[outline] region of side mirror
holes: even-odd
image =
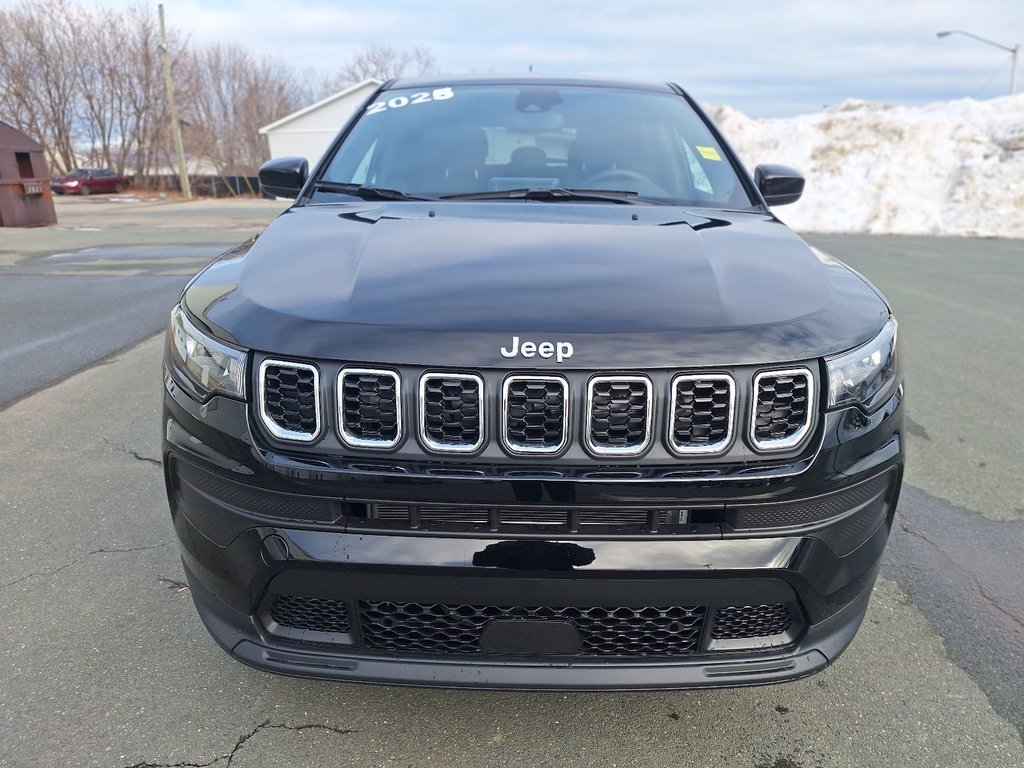
[[[267,161],[260,167],[258,174],[261,191],[270,196],[295,199],[306,181],[309,172],[308,161],[301,157],[284,157]]]
[[[802,194],[806,179],[797,171],[787,166],[766,164],[757,166],[754,177],[757,188],[769,206],[785,205],[798,201]]]

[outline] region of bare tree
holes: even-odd
[[[156,26],[147,7],[134,5],[122,12],[82,8],[66,0],[39,0],[33,3],[25,2],[9,11],[0,11],[0,72],[0,113],[45,145],[52,169],[63,172],[78,166],[80,161],[124,171],[131,169],[140,177],[152,167],[152,147],[163,139],[161,117],[165,111],[162,86],[156,66],[157,44]]]
[[[42,23],[46,19],[63,18],[72,11],[67,0],[40,0],[36,2],[24,2],[7,11],[0,10],[0,100],[0,116],[45,145],[49,165],[59,171],[76,167],[76,118],[79,105],[79,97],[73,69],[67,57],[53,55],[55,51],[73,50],[73,32],[70,25]]]
[[[142,1],[121,10],[84,5],[78,0],[21,0],[20,4],[0,10],[0,117],[43,143],[53,171],[67,171],[84,163],[135,173],[137,185],[169,165],[171,155],[169,119],[161,69],[158,28],[153,9]],[[191,46],[172,28],[168,40],[185,133],[186,152],[218,173],[251,175],[269,155],[265,139],[258,129],[315,98],[308,73],[301,76],[278,59],[257,56],[238,45]],[[337,77],[342,83],[433,71],[435,58],[424,47],[402,51],[378,45],[357,53]]]
[[[258,58],[241,46],[218,44],[195,50],[183,63],[181,69],[185,86],[182,113],[190,125],[186,132],[190,149],[214,167],[219,174],[252,174],[269,155],[265,137],[258,133],[259,128],[296,109],[302,104],[305,93],[294,72],[280,61],[269,57]]]
[[[329,91],[336,91],[346,86],[371,78],[383,81],[388,79],[410,75],[425,75],[435,73],[437,69],[435,57],[427,48],[419,46],[408,49],[398,49],[384,45],[373,45],[355,53],[327,83]]]
[[[125,44],[129,59],[133,64],[131,73],[126,72],[117,86],[123,95],[124,111],[127,117],[123,124],[122,135],[127,136],[131,152],[124,162],[140,180],[156,167],[161,157],[169,155],[170,147],[168,108],[161,69],[158,19],[148,6],[134,6],[125,11],[128,36]],[[172,29],[168,35],[169,47],[176,59],[180,59],[183,44],[178,34]]]

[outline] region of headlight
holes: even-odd
[[[169,352],[174,370],[185,376],[197,394],[204,398],[215,393],[239,399],[245,399],[245,382],[246,352],[226,345],[200,332],[189,320],[179,305],[172,312],[169,333]]]
[[[897,348],[897,322],[891,317],[882,330],[873,340],[858,348],[826,359],[829,375],[829,408],[855,404],[860,405],[870,413],[889,399],[900,382]]]

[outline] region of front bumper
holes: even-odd
[[[822,447],[810,468],[791,478],[701,484],[638,479],[562,485],[535,479],[410,475],[394,477],[300,461],[261,450],[249,430],[244,405],[221,399],[198,405],[167,379],[164,458],[171,510],[196,608],[215,640],[238,660],[269,671],[305,677],[427,686],[544,689],[639,689],[740,686],[781,682],[809,675],[832,663],[852,640],[866,610],[895,509],[902,472],[901,395],[871,420],[828,413]],[[341,509],[348,498],[451,502],[479,499],[492,503],[663,504],[667,501],[714,511],[714,520],[669,534],[585,535],[525,528],[520,536],[501,531],[373,530],[349,518],[295,519],[294,510]],[[768,634],[735,633],[724,640],[716,635],[719,617],[730,610],[768,608],[784,609],[789,621],[770,625]],[[690,646],[675,646],[678,626],[645,622],[644,616],[668,610],[685,611]],[[282,622],[274,610],[282,599],[321,611]],[[807,498],[820,498],[828,517],[807,521]],[[624,618],[583,619],[615,607]],[[758,529],[754,518],[787,523]],[[449,632],[441,643],[427,635]]]
[[[417,686],[562,690],[605,690],[731,687],[776,683],[808,676],[827,667],[854,638],[868,604],[875,573],[871,568],[859,579],[852,599],[834,615],[804,630],[800,641],[779,649],[738,651],[681,658],[640,659],[498,654],[469,656],[408,654],[369,651],[354,646],[296,642],[270,635],[264,611],[258,608],[254,616],[232,607],[215,597],[193,570],[185,556],[186,570],[198,611],[213,638],[236,659],[257,668],[292,676]],[[379,571],[359,572],[353,570],[318,578],[294,572],[271,587],[344,598],[350,595],[399,598],[435,595],[437,599],[476,602],[522,600],[525,595],[538,602],[562,604],[568,601],[580,602],[589,593],[600,593],[589,598],[607,602],[613,594],[626,601],[659,602],[658,597],[678,603],[683,595],[706,601],[712,595],[724,601],[792,598],[786,582],[761,575],[746,579],[689,578],[681,576],[648,580],[600,579],[587,585],[565,584],[546,578],[508,580],[429,576],[429,587],[424,574],[397,578]]]

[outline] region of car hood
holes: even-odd
[[[533,202],[401,203],[297,206],[279,216],[262,235],[225,254],[191,283],[185,294],[187,309],[216,335],[244,347],[281,355],[396,364],[490,367],[558,367],[555,359],[505,359],[498,351],[516,336],[522,341],[570,342],[575,354],[560,367],[619,368],[741,364],[803,360],[848,349],[872,337],[889,313],[882,298],[860,276],[810,247],[775,218],[763,213],[686,210],[675,207]]]

